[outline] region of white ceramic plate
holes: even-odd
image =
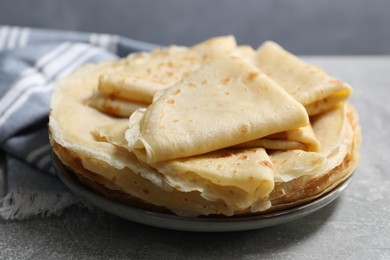
[[[173,214],[163,213],[159,213],[141,209],[120,203],[100,195],[90,189],[81,183],[74,174],[63,166],[56,156],[53,156],[55,165],[60,177],[67,187],[77,195],[99,208],[105,211],[126,219],[151,226],[175,230],[205,232],[223,232],[249,230],[262,228],[276,225],[300,218],[316,211],[327,205],[336,199],[348,185],[352,177],[350,177],[330,192],[308,203],[292,208],[275,212],[248,216],[226,217],[198,217],[194,218],[177,216]]]

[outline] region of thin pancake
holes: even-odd
[[[290,94],[303,104],[310,115],[318,114],[329,109],[346,100],[351,95],[351,86],[328,75],[322,70],[314,66],[307,64],[292,54],[288,52],[274,42],[266,42],[260,46],[253,60],[254,64],[286,90]]]
[[[138,156],[143,156],[148,163],[201,154],[261,138],[268,135],[298,128],[309,124],[308,116],[304,108],[281,88],[257,69],[242,60],[235,58],[225,57],[207,64],[178,83],[160,94],[158,99],[144,111],[138,111],[130,117],[130,127],[126,134],[130,150],[134,151]],[[140,120],[134,120],[135,116]]]
[[[143,100],[136,92],[126,92],[126,84],[122,84],[130,72],[129,69],[133,63],[142,68],[139,64],[147,63],[152,65],[158,62],[162,64],[170,63],[172,68],[176,64],[180,64],[182,57],[180,53],[197,53],[199,57],[203,57],[201,62],[207,61],[215,54],[216,50],[221,53],[227,53],[232,56],[242,58],[246,60],[252,60],[256,53],[252,47],[246,45],[236,46],[234,38],[230,36],[226,37],[217,37],[201,43],[189,48],[177,47],[173,46],[164,50],[167,54],[160,57],[156,52],[148,55],[144,53],[131,55],[127,60],[130,67],[124,61],[121,68],[107,73],[100,77],[101,88],[101,92],[94,96],[90,102],[92,106],[101,111],[119,117],[129,117],[137,107],[147,106],[149,103],[143,99],[144,104],[135,102],[128,99]],[[261,147],[267,149],[281,149],[285,150],[300,149],[310,151],[319,151],[319,144],[312,132],[310,126],[291,130],[248,142],[244,144],[241,144],[237,147],[248,148]],[[168,79],[164,75],[164,70],[165,66],[161,66],[161,71],[160,75],[156,76],[149,75],[149,78],[145,76],[147,80],[152,80],[158,77],[162,80]],[[171,83],[180,78],[180,69],[174,72],[175,79],[171,77]],[[156,90],[155,89],[147,95],[151,97]],[[153,89],[145,85],[145,91]],[[197,60],[188,56],[186,60]],[[152,67],[153,66],[149,66],[150,72]],[[116,97],[121,96],[122,98]]]
[[[123,62],[123,66],[114,71],[101,74],[99,81],[99,91],[106,96],[112,96],[136,102],[148,104],[152,102],[154,94],[158,91],[171,86],[193,71],[197,69],[203,64],[223,54],[228,51],[234,50],[237,46],[234,37],[229,36],[217,37],[201,43],[190,48],[179,46],[171,46],[167,48],[154,50],[150,53],[132,54]]]
[[[140,162],[145,167],[151,167],[163,175],[165,181],[172,187],[183,192],[187,192],[198,191],[203,198],[213,201],[222,199],[228,206],[240,211],[251,207],[255,201],[262,202],[257,204],[259,208],[253,208],[252,211],[264,210],[271,206],[267,198],[274,185],[274,179],[272,165],[273,164],[263,148],[254,148],[252,149],[224,149],[209,153],[191,157],[166,161],[150,165]],[[108,125],[104,125],[95,130],[94,133],[99,140],[105,140],[123,149],[127,149],[126,141],[124,138],[124,133],[127,125],[122,121],[115,124]]]

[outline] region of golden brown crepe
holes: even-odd
[[[120,61],[105,72],[100,75],[98,91],[90,101],[90,105],[101,111],[120,117],[129,117],[134,111],[136,107],[148,105],[152,102],[154,94],[158,91],[171,86],[196,69],[213,59],[217,58],[226,53],[230,53],[235,56],[252,57],[255,52],[251,46],[237,46],[234,37],[230,36],[223,36],[210,39],[191,47],[177,46],[173,45],[163,49],[157,49],[150,53],[135,53]]]
[[[149,165],[141,160],[137,161],[146,168],[162,173],[167,184],[172,187],[183,192],[199,191],[201,196],[209,200],[216,200],[221,199],[230,207],[237,209],[246,209],[252,206],[256,201],[268,206],[269,203],[267,197],[273,188],[274,182],[274,177],[272,169],[272,163],[269,157],[263,148],[241,149],[231,148],[228,148],[196,156],[173,160],[170,160]],[[102,126],[92,131],[97,140],[106,141],[124,150],[128,149],[127,143],[124,136],[127,126],[124,120],[116,123]]]
[[[315,115],[335,106],[349,97],[351,93],[351,86],[328,75],[322,69],[306,63],[287,51],[277,44],[273,42],[266,42],[259,47],[252,62],[265,73],[285,89],[291,95],[304,105],[307,110],[309,115]]]
[[[100,76],[98,92],[88,101],[89,105],[105,113],[120,117],[129,117],[137,108],[144,107],[150,104],[155,93],[159,90],[164,89],[178,81],[203,64],[219,58],[223,55],[228,55],[251,62],[255,56],[256,52],[252,47],[246,45],[236,46],[235,39],[231,36],[213,38],[189,48],[185,47],[174,46],[161,50],[156,50],[150,54],[142,53],[132,54],[124,60],[119,61],[115,66]],[[240,145],[243,147],[262,147],[266,149],[304,149],[310,151],[318,151],[319,144],[312,132],[310,125],[301,128],[293,129],[256,140]],[[134,78],[137,79],[135,83]]]
[[[145,110],[139,110],[130,117],[129,129],[126,133],[126,138],[129,143],[129,150],[144,158],[149,163],[201,154],[261,138],[265,136],[305,126],[309,124],[308,116],[303,106],[290,96],[281,88],[260,71],[246,62],[237,58],[225,57],[207,64],[170,88],[160,93],[153,103]]]
[[[230,36],[224,36],[211,39],[196,45],[190,48],[181,46],[172,46],[162,49],[157,49],[149,53],[142,53],[132,54],[122,61],[122,65],[114,70],[116,71],[103,72],[99,79],[99,91],[110,97],[117,97],[134,102],[150,104],[155,93],[160,90],[168,88],[190,73],[197,69],[202,65],[213,59],[218,57],[226,52],[234,50],[237,46],[234,37]]]
[[[58,83],[52,97],[49,127],[50,139],[54,151],[63,164],[76,174],[80,180],[105,196],[151,210],[167,210],[181,216],[255,214],[269,210],[279,210],[304,203],[324,194],[348,178],[357,166],[360,135],[356,112],[350,104],[342,101],[329,107],[325,106],[317,115],[309,119],[305,108],[281,86],[252,65],[251,58],[254,52],[250,47],[239,47],[201,66],[169,88],[158,92],[146,107],[136,109],[129,119],[119,117],[109,109],[105,112],[90,106],[92,96],[96,99],[108,93],[96,93],[102,75],[119,71],[127,66],[126,61],[117,61],[85,66]],[[113,102],[126,100],[111,95]],[[217,46],[213,40],[205,45]],[[305,87],[298,90],[305,93]]]

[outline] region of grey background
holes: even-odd
[[[390,54],[390,1],[380,0],[238,0],[96,0],[0,0],[0,24],[87,31],[118,34],[140,40],[161,44],[193,44],[216,35],[234,34],[240,44],[249,44],[256,47],[265,40],[274,40],[296,54]]]

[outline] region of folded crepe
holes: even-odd
[[[259,68],[287,91],[291,95],[304,105],[309,115],[315,115],[327,110],[346,100],[351,95],[351,87],[347,84],[332,77],[319,68],[306,63],[287,51],[277,44],[273,42],[266,42],[259,47],[252,61]]]
[[[198,191],[202,197],[210,201],[223,200],[227,206],[236,210],[244,210],[250,208],[255,212],[269,208],[270,204],[268,197],[274,186],[274,178],[271,160],[263,148],[240,149],[232,148],[226,148],[220,150],[200,155],[178,159],[170,160],[153,164],[147,164],[141,160],[137,161],[146,168],[150,167],[163,175],[164,180],[169,186],[181,191],[186,192]],[[124,137],[127,126],[124,120],[113,124],[104,125],[94,129],[93,134],[97,140],[108,142],[124,150],[128,149],[126,141]]]
[[[356,111],[347,103],[342,102],[308,120],[307,113],[303,106],[280,86],[248,62],[244,55],[251,53],[250,48],[243,48],[232,58],[221,58],[203,65],[170,88],[159,91],[149,107],[137,109],[128,120],[102,112],[87,104],[97,92],[100,75],[119,70],[124,61],[109,62],[85,66],[59,82],[52,96],[49,126],[50,140],[55,153],[63,164],[76,174],[80,180],[101,194],[122,202],[156,211],[169,211],[181,216],[250,214],[294,206],[316,198],[333,188],[348,177],[357,166],[360,135]],[[287,151],[275,142],[273,150],[265,149],[258,141],[284,141],[292,149]],[[149,159],[146,146],[153,151]],[[293,144],[296,139],[299,145]],[[302,144],[306,147],[297,147]]]
[[[154,94],[159,90],[173,84],[189,74],[203,64],[226,54],[235,57],[241,58],[251,62],[256,53],[252,47],[246,45],[236,46],[235,39],[231,36],[213,38],[189,48],[185,47],[172,46],[162,50],[156,50],[150,54],[142,53],[133,54],[106,73],[100,76],[98,92],[89,101],[89,105],[96,108],[105,113],[120,117],[129,117],[137,108],[144,107],[150,104]],[[310,125],[300,128],[280,133],[251,142],[242,145],[242,147],[262,147],[266,149],[301,149],[311,151],[319,151],[319,144],[312,132]],[[159,82],[159,87],[155,87],[157,82]],[[136,82],[133,78],[137,78]]]
[[[233,36],[226,36],[224,37],[217,37],[198,44],[189,48],[181,46],[171,46],[161,50],[156,50],[149,54],[145,53],[138,53],[130,55],[124,60],[120,60],[116,62],[115,66],[100,76],[99,81],[99,87],[97,93],[89,100],[89,105],[105,113],[120,117],[128,117],[134,112],[136,108],[144,107],[152,102],[154,94],[160,90],[171,86],[204,64],[225,54],[243,58],[253,57],[255,53],[254,48],[244,45],[237,47]],[[140,78],[144,79],[142,84]]]
[[[167,88],[171,86],[196,69],[207,62],[218,57],[222,54],[236,49],[237,45],[233,36],[225,36],[223,37],[217,37],[198,44],[190,48],[181,46],[172,46],[162,49],[157,49],[149,53],[138,53],[129,55],[115,71],[110,71],[101,75],[99,79],[99,91],[110,97],[118,97],[133,102],[144,103],[148,104],[152,102],[154,94],[158,91]]]
[[[145,110],[139,110],[130,117],[129,129],[126,133],[129,149],[148,163],[152,163],[172,159],[191,156],[205,153],[261,138],[265,136],[309,125],[309,120],[304,107],[289,95],[279,86],[255,67],[240,59],[229,57],[224,57],[206,64],[173,86],[161,92],[153,103]]]

